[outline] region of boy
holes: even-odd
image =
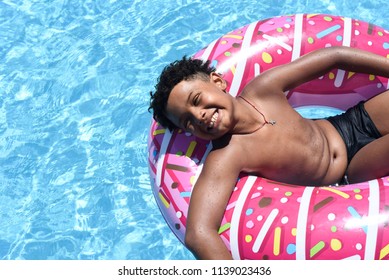
[[[171,64],[162,72],[155,92],[151,97],[151,106],[156,120],[169,129],[180,128],[190,132],[196,136],[213,141],[213,149],[207,157],[202,172],[193,189],[188,214],[185,243],[198,259],[231,259],[231,256],[217,232],[228,201],[239,173],[243,172],[286,183],[304,185],[326,185],[340,182],[347,178],[352,183],[389,175],[389,90],[348,110],[344,115],[321,120],[311,120],[302,118],[289,104],[283,92],[312,79],[319,77],[334,68],[389,77],[389,59],[360,50],[344,47],[331,47],[312,52],[288,64],[273,68],[254,78],[244,89],[238,98],[233,97],[226,92],[226,82],[209,65],[198,60],[184,58]]]

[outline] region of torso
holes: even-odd
[[[334,127],[327,120],[319,120],[315,121],[303,118],[288,104],[287,100],[276,96],[279,100],[259,100],[249,96],[244,96],[249,100],[259,106],[262,112],[267,118],[276,121],[276,125],[265,125],[257,131],[250,134],[233,134],[229,142],[228,149],[234,149],[237,156],[242,157],[243,166],[240,167],[241,171],[260,176],[273,180],[290,184],[305,185],[325,185],[337,183],[344,175],[347,167],[347,154],[343,140]]]

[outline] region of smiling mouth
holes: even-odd
[[[208,126],[208,130],[211,130],[214,126],[217,120],[219,115],[217,110],[212,116],[211,120]]]

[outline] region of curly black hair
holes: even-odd
[[[171,91],[177,84],[184,80],[201,79],[205,81],[209,81],[209,75],[216,70],[209,61],[203,61],[199,59],[188,58],[185,56],[180,60],[176,60],[165,67],[162,72],[155,87],[155,92],[150,92],[150,100],[149,113],[152,109],[154,119],[160,124],[171,131],[177,128],[166,116],[166,108],[168,99]]]

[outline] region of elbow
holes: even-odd
[[[198,231],[191,229],[187,228],[186,230],[184,244],[185,242],[185,245],[191,252],[195,254],[196,258],[198,254],[195,252],[198,252],[199,248],[197,248],[201,246],[201,235]]]
[[[203,253],[207,250],[206,246],[208,246],[207,235],[207,234],[203,232],[199,229],[193,229],[187,228],[185,235],[185,245],[194,255],[197,259],[202,259],[203,257]]]

